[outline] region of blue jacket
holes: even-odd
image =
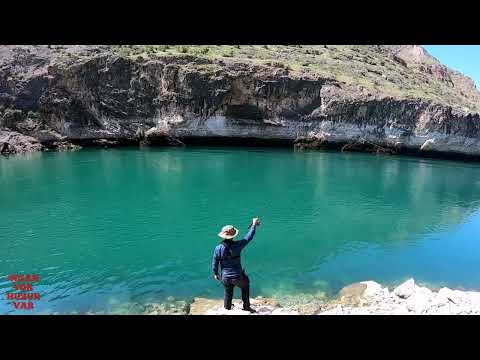
[[[221,279],[231,279],[240,277],[243,270],[241,265],[240,254],[243,249],[253,238],[255,234],[256,226],[252,225],[247,233],[242,240],[237,241],[229,240],[225,240],[215,247],[212,262],[212,270],[215,275],[219,275],[219,264],[221,267]]]

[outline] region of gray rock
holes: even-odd
[[[56,141],[52,143],[52,145],[56,151],[76,151],[81,149],[83,148],[79,145],[73,144],[71,142],[65,141]]]
[[[0,155],[18,154],[22,154],[40,151],[44,149],[43,145],[36,139],[32,137],[24,135],[18,132],[5,129],[1,130],[0,128]]]

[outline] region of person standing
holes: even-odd
[[[234,239],[240,231],[230,224],[223,227],[218,235],[223,239],[221,243],[216,246],[213,254],[212,267],[214,278],[222,282],[224,286],[224,307],[229,310],[231,309],[234,289],[235,285],[241,289],[243,305],[243,310],[248,311],[252,313],[257,312],[250,306],[250,281],[241,264],[241,251],[248,245],[255,235],[256,229],[260,224],[260,220],[254,217],[247,233],[242,240],[236,241]]]

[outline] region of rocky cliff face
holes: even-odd
[[[53,147],[70,142],[86,143],[102,139],[115,142],[141,142],[176,144],[175,138],[185,141],[201,138],[215,139],[224,138],[296,141],[298,148],[332,146],[347,149],[399,152],[405,151],[457,153],[480,156],[480,95],[472,80],[444,66],[418,46],[203,46],[179,47],[51,46],[0,46],[0,126],[3,130],[32,137],[47,146]]]

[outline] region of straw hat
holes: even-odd
[[[238,229],[231,225],[227,225],[222,228],[220,234],[219,232],[218,236],[224,239],[231,239],[238,235],[239,231]],[[232,232],[233,229],[235,231],[233,235],[228,233]]]

